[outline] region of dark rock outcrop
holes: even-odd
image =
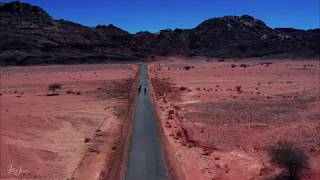
[[[193,29],[187,30],[180,29],[170,30],[164,30],[148,39],[148,48],[153,53],[162,55],[173,54],[181,54],[189,56],[204,56],[230,58],[258,57],[269,56],[287,58],[315,58],[319,57],[320,47],[320,30],[299,30],[287,28],[283,28],[273,29],[269,27],[261,21],[247,15],[242,16],[227,16],[219,18],[208,19]]]
[[[51,64],[84,63],[100,62],[108,60],[133,60],[143,57],[130,49],[133,38],[130,34],[112,25],[106,26],[98,26],[95,28],[88,27],[65,20],[55,20],[39,7],[19,2],[11,2],[0,6],[0,64],[5,65]]]
[[[141,32],[135,34],[131,34],[113,25],[104,26],[88,27],[72,22],[64,20],[55,20],[43,10],[39,7],[20,2],[0,3],[0,65],[57,64],[84,63],[96,63],[114,60],[142,60],[147,58],[152,55],[182,55],[191,56],[230,57],[236,58],[270,56],[292,58],[314,58],[319,57],[320,47],[320,30],[299,30],[288,28],[279,28],[273,29],[269,27],[261,21],[247,15],[241,16],[227,16],[220,18],[209,19],[192,29],[161,30],[159,33]]]

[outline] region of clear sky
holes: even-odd
[[[95,26],[99,24],[113,24],[132,33],[139,31],[146,31],[156,32],[161,29],[172,28],[193,28],[204,20],[214,17],[219,17],[227,15],[239,15],[248,14],[264,21],[269,27],[289,27],[301,29],[306,29],[319,28],[319,16],[320,0],[22,0],[25,2],[40,6],[45,9],[48,13],[56,19],[64,19],[74,21],[81,24],[89,26]],[[5,0],[0,0],[0,2],[9,2]]]

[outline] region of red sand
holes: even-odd
[[[304,172],[303,179],[320,179],[320,91],[320,65],[318,60],[243,60],[236,62],[218,62],[205,59],[196,61],[170,58],[149,65],[149,71],[157,97],[158,110],[162,127],[169,146],[175,150],[175,161],[173,162],[184,175],[183,179],[219,179],[223,180],[246,179],[263,179],[272,177],[281,171],[271,163],[266,150],[273,146],[280,140],[288,140],[304,150],[309,157],[310,169]]]
[[[132,65],[116,65],[75,65],[42,67],[38,66],[18,67],[7,67],[1,68],[1,94],[0,98],[1,108],[1,179],[10,178],[53,179],[65,179],[74,176],[79,179],[94,179],[98,177],[101,170],[106,167],[111,152],[115,150],[122,123],[127,118],[128,96],[130,86],[137,71],[137,67]],[[62,83],[62,89],[58,91],[60,95],[56,96],[47,96],[47,86],[53,83]],[[67,94],[72,89],[72,93]],[[79,178],[79,168],[81,173]]]

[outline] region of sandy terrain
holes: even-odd
[[[179,178],[184,179],[219,179],[223,180],[246,179],[269,179],[279,174],[280,169],[271,163],[267,151],[281,140],[289,141],[302,148],[309,158],[310,168],[303,173],[303,179],[320,179],[320,82],[320,62],[315,60],[248,60],[219,62],[206,60],[205,59],[194,61],[175,58],[169,58],[149,65],[149,71],[153,88],[155,92],[155,105],[160,121],[166,143],[167,152],[171,153],[169,159]]]
[[[1,179],[29,178],[34,179],[65,179],[73,177],[80,179],[93,179],[99,176],[100,171],[107,167],[112,152],[117,150],[121,128],[128,115],[128,106],[129,92],[137,72],[137,66],[131,65],[114,65],[75,65],[42,67],[38,66],[1,68],[1,170]],[[54,83],[62,83],[62,89],[58,90],[59,96],[47,96],[47,86]]]

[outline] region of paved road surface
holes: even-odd
[[[130,146],[129,153],[129,159],[127,172],[126,176],[126,180],[166,180],[165,167],[162,152],[161,152],[159,132],[155,120],[155,115],[152,106],[148,90],[148,83],[146,66],[143,64],[141,67],[141,77],[140,81],[141,87],[141,91],[138,98],[136,108]],[[146,94],[144,89],[144,88],[146,88]]]

